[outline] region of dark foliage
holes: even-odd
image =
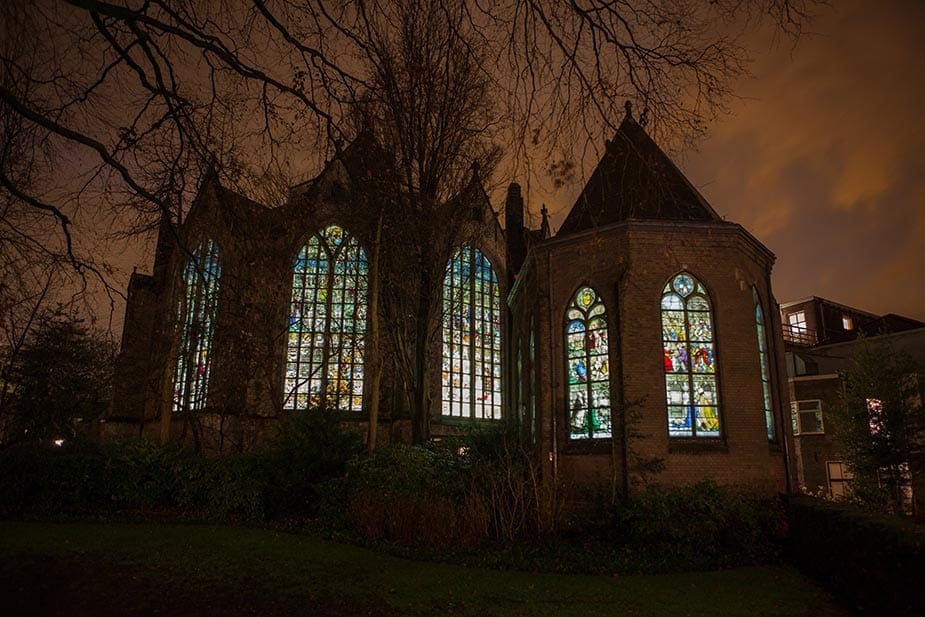
[[[405,544],[442,547],[477,544],[488,537],[482,506],[469,493],[470,468],[465,458],[446,448],[394,445],[375,450],[370,457],[359,462],[349,471],[345,484],[344,496],[348,523],[364,537],[375,540],[394,540]]]
[[[920,369],[911,356],[893,349],[889,344],[861,337],[856,345],[847,369],[839,373],[843,384],[841,405],[829,409],[827,421],[855,478],[848,485],[850,500],[867,509],[897,514],[902,514],[911,510],[903,485],[903,478],[920,442],[925,438],[925,413],[918,393],[919,385],[915,375]]]
[[[835,594],[862,614],[875,615],[922,615],[925,610],[925,589],[922,585],[922,576],[925,571],[925,530],[907,521],[886,515],[869,513],[849,505],[801,496],[792,498],[789,504],[790,520],[790,537],[788,551],[794,562],[803,570],[830,588]]]
[[[0,511],[8,513],[55,514],[116,511],[194,513],[201,516],[253,520],[287,516],[304,517],[316,514],[319,502],[317,485],[344,474],[348,461],[362,451],[362,441],[357,435],[343,430],[330,414],[312,411],[294,415],[284,425],[273,447],[258,452],[208,459],[173,445],[162,446],[146,441],[99,444],[74,442],[61,447],[15,447],[0,451]]]
[[[184,449],[138,441],[101,445],[74,443],[59,447],[17,447],[0,451],[0,514],[13,516],[168,515],[199,519],[282,522],[309,518],[338,533],[345,531],[409,556],[500,568],[580,573],[663,572],[719,568],[774,561],[784,528],[780,503],[745,489],[705,483],[674,489],[650,490],[613,505],[609,486],[586,496],[583,509],[572,509],[568,526],[562,527],[554,493],[547,495],[516,427],[497,427],[451,442],[427,446],[398,445],[378,449],[366,457],[359,437],[342,429],[334,414],[313,410],[292,416],[271,446],[262,451],[209,459]]]
[[[7,418],[7,443],[48,443],[57,439],[73,439],[78,433],[79,426],[89,424],[104,412],[110,395],[114,353],[114,348],[104,336],[88,327],[80,318],[60,310],[43,313],[33,333],[18,352],[9,367],[9,381],[13,388],[12,400],[3,405],[3,411]]]
[[[258,455],[259,463],[264,477],[263,482],[266,514],[272,516],[304,516],[317,514],[321,499],[321,485],[334,479],[344,477],[349,462],[359,457],[366,450],[360,434],[342,428],[339,412],[321,409],[294,412],[285,420],[275,441],[268,450]]]
[[[609,491],[605,488],[587,495],[585,507],[573,512],[566,535],[565,550],[573,552],[582,571],[599,571],[602,566],[625,572],[663,572],[693,569],[713,569],[772,562],[778,558],[781,542],[786,532],[785,512],[779,500],[745,486],[720,486],[708,480],[693,485],[671,488],[651,488],[614,504],[609,501]]]

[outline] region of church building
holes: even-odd
[[[244,449],[260,444],[291,411],[321,406],[338,410],[346,424],[366,433],[374,421],[376,443],[408,441],[421,435],[413,409],[427,409],[427,437],[436,439],[479,425],[517,418],[531,441],[546,478],[574,485],[618,480],[629,491],[645,482],[676,486],[709,479],[722,483],[747,483],[777,492],[791,488],[786,455],[792,441],[782,421],[788,408],[780,316],[771,288],[773,254],[740,225],[722,219],[631,115],[629,105],[625,118],[558,232],[551,236],[545,214],[541,230],[525,229],[521,188],[511,184],[501,213],[492,208],[475,169],[465,190],[435,210],[445,237],[413,253],[431,256],[439,279],[433,282],[433,310],[410,314],[398,293],[427,272],[408,259],[408,237],[376,203],[374,187],[386,171],[384,150],[363,134],[336,156],[314,180],[292,187],[287,204],[270,209],[222,187],[214,175],[208,175],[182,224],[161,226],[152,275],[132,274],[110,426],[153,438],[180,439],[208,451]],[[426,405],[414,407],[412,380]]]

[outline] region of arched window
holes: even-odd
[[[665,286],[661,301],[661,314],[669,437],[720,437],[720,418],[717,385],[713,323],[709,297],[704,287],[690,274],[685,272],[677,275]]]
[[[500,419],[502,408],[501,310],[498,280],[488,259],[475,247],[467,246],[460,249],[448,263],[443,289],[443,305],[442,412],[444,416],[481,419]]]
[[[205,407],[209,382],[212,338],[217,310],[217,302],[221,270],[218,245],[213,240],[206,240],[194,251],[183,273],[184,290],[178,308],[178,316],[181,323],[180,342],[174,384],[173,411],[198,411]]]
[[[597,438],[608,438],[612,436],[607,322],[604,304],[598,294],[590,287],[580,287],[566,311],[565,330],[568,373],[568,400],[570,437],[574,439]]]
[[[298,254],[294,263],[284,403],[285,408],[304,409],[317,406],[360,412],[363,404],[363,360],[367,313],[367,290],[368,268],[367,257],[355,238],[340,227],[332,225],[315,234]]]
[[[766,330],[764,317],[757,291],[753,287],[753,294],[755,309],[755,315],[761,375],[764,409],[766,422],[768,441],[774,441],[776,437],[772,407],[770,389],[769,365]]]

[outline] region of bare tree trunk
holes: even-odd
[[[373,248],[370,261],[369,276],[370,285],[369,290],[369,322],[367,344],[367,358],[370,371],[368,422],[368,449],[370,453],[376,448],[380,397],[380,389],[382,370],[382,362],[380,344],[379,304],[380,280],[379,276],[381,245],[381,235],[384,213],[380,211]]]
[[[430,417],[431,413],[430,404],[431,398],[429,389],[430,381],[430,324],[431,310],[433,302],[432,277],[429,267],[425,266],[422,270],[417,315],[418,320],[415,329],[416,334],[414,396],[412,403],[412,442],[418,444],[426,442],[430,437]]]
[[[171,427],[174,399],[174,383],[169,374],[162,376],[161,394],[159,403],[161,420],[159,440],[161,445],[165,445],[170,440],[171,432]],[[167,367],[172,366],[168,361]]]

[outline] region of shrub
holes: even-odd
[[[609,499],[610,491],[602,489],[577,516],[578,525],[573,520],[572,533],[580,541],[594,545],[597,551],[610,551],[615,561],[623,564],[621,568],[643,571],[672,571],[688,569],[712,569],[767,562],[776,558],[785,532],[785,513],[779,500],[745,486],[719,486],[713,482],[705,481],[693,485],[669,488],[650,488],[612,505]]]
[[[148,442],[134,441],[101,445],[90,443],[75,444],[62,447],[15,447],[0,451],[0,492],[4,512],[67,513],[106,510],[179,508],[202,502],[200,494],[206,483],[193,487],[184,479],[202,474],[203,460],[176,447],[162,447]]]
[[[345,474],[349,463],[359,457],[366,450],[362,438],[356,433],[342,427],[340,413],[323,409],[313,409],[293,412],[281,425],[279,433],[269,449],[257,455],[257,474],[263,478],[267,514],[275,516],[298,516],[315,515],[320,507],[322,485]]]
[[[469,491],[470,469],[465,458],[446,448],[431,448],[401,445],[394,445],[374,451],[370,457],[355,464],[349,472],[345,497],[348,522],[360,533],[370,539],[394,540],[407,544],[420,544],[438,547],[477,544],[487,537],[487,524],[484,506]]]
[[[277,516],[303,516],[315,514],[319,505],[318,485],[345,474],[347,463],[363,451],[362,439],[341,428],[338,419],[330,413],[313,410],[295,414],[282,425],[279,435],[270,448],[260,451],[209,459],[174,445],[161,446],[149,441],[70,444],[64,447],[15,447],[0,451],[0,511],[12,513],[74,513],[88,511],[179,510],[212,516],[257,520]]]
[[[794,497],[789,500],[790,528],[789,554],[799,567],[822,582],[862,613],[880,615],[920,615],[925,603],[925,590],[920,583],[925,568],[925,530],[897,517],[864,512],[852,506],[806,497]]]
[[[99,449],[105,465],[100,480],[109,496],[110,505],[116,507],[152,509],[188,507],[202,503],[202,491],[206,489],[204,463],[200,457],[175,445],[162,446],[150,441],[135,440],[105,444]]]
[[[490,535],[495,539],[506,542],[545,537],[555,531],[560,509],[555,490],[543,483],[531,442],[525,437],[526,433],[518,422],[507,422],[470,431],[465,440],[466,456],[471,469],[469,491],[474,499],[483,503],[488,517]]]
[[[105,468],[104,460],[99,452],[78,451],[73,448],[15,447],[0,451],[0,508],[8,513],[28,512],[51,513],[62,511],[81,510],[106,500],[106,494],[104,474]]]

